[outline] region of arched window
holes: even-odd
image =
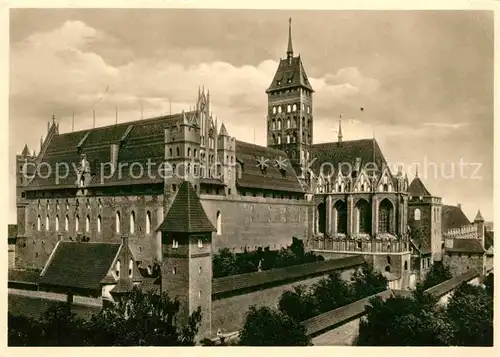
[[[69,207],[69,202],[66,198],[65,206],[67,207],[65,207],[68,212],[70,205]]]
[[[41,219],[40,215],[38,215],[37,220],[37,230],[40,231],[41,229]]]
[[[191,154],[191,148],[188,147],[187,152],[187,153],[188,158]]]
[[[289,118],[287,118],[286,124],[286,128],[290,128],[291,126],[291,119]]]
[[[135,212],[133,211],[131,211],[130,218],[130,234],[134,234],[135,230]]]
[[[90,231],[90,219],[89,215],[86,216],[85,225],[85,231],[88,232]]]
[[[287,106],[287,112],[290,113],[291,111],[291,106],[289,103]]]
[[[281,137],[279,134],[277,137],[277,143],[278,145],[281,144]]]
[[[341,201],[337,201],[334,206],[336,214],[336,225],[337,233],[346,234],[347,230],[347,207],[345,202]]]
[[[78,232],[79,230],[79,217],[77,214],[75,222],[75,232]]]
[[[271,129],[274,130],[276,129],[276,123],[274,119],[273,119],[271,123]]]
[[[277,122],[277,129],[280,130],[282,129],[282,125],[280,124],[282,124],[281,119],[278,119]]]
[[[356,204],[356,210],[358,221],[358,232],[361,233],[369,234],[371,230],[371,211],[368,202],[362,199]]]
[[[292,108],[293,112],[295,112],[297,109],[297,105],[295,104],[294,103]]]
[[[317,219],[316,221],[317,223],[317,232],[320,233],[325,233],[326,215],[325,203],[323,202],[317,205]]]
[[[147,211],[146,214],[146,234],[150,234],[151,228],[151,215],[150,211]]]
[[[296,143],[297,139],[297,133],[295,132],[293,132],[292,137],[292,142],[295,143]]]
[[[388,190],[388,185],[386,184],[383,185],[383,190],[384,192],[388,192],[389,188]]]
[[[408,261],[405,261],[404,265],[404,269],[405,271],[408,270]]]
[[[55,222],[55,231],[57,231],[58,233],[59,229],[59,217],[60,216],[56,215]]]
[[[222,233],[222,216],[220,211],[217,211],[216,218],[216,225],[217,235],[221,235]]]
[[[120,233],[121,221],[121,216],[119,211],[117,211],[115,215],[115,229],[116,233]]]
[[[280,106],[278,106],[278,113],[282,113],[282,107]]]
[[[91,206],[90,207],[90,202],[87,198],[86,205],[87,210],[90,210]]]
[[[38,200],[37,205],[37,209],[40,210],[41,209],[40,200]]]
[[[194,157],[196,158],[197,156],[197,149],[194,149],[193,156]]]
[[[56,200],[56,207],[55,208],[57,212],[59,209],[59,202],[60,201]]]
[[[99,233],[101,232],[102,220],[101,216],[99,215],[98,214],[97,221],[97,232]]]
[[[49,229],[49,215],[46,216],[45,226],[45,230],[48,231]]]
[[[273,106],[272,111],[273,114],[276,114],[276,108],[277,107]]]
[[[176,152],[177,156],[180,156],[180,150],[178,146],[176,149]]]
[[[173,156],[173,152],[171,147],[169,150],[169,157],[172,157]]]
[[[128,274],[129,278],[132,278],[133,276],[133,259],[130,259],[129,261]]]
[[[391,225],[392,218],[393,206],[391,202],[387,199],[385,199],[380,203],[379,210],[379,214],[378,231],[381,233],[392,233]]]
[[[291,142],[291,136],[288,134],[287,133],[286,140],[287,144],[290,144]]]
[[[116,263],[115,268],[115,272],[118,278],[119,277],[120,277],[121,264],[119,259]]]
[[[414,219],[415,221],[419,221],[421,218],[421,210],[417,208],[416,210],[415,208],[414,215]]]
[[[65,231],[69,231],[69,217],[67,214],[65,217]]]

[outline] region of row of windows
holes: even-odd
[[[327,182],[327,183],[323,185],[319,185],[316,189],[316,193],[324,193],[333,192],[334,189],[338,193],[347,192],[351,192],[351,183],[332,184]],[[384,184],[379,187],[379,191],[384,192],[392,192],[392,185]],[[369,192],[371,189],[363,184],[358,187],[356,187],[355,191],[360,192]]]
[[[45,207],[47,212],[50,212],[51,208],[50,204],[50,200],[46,200],[46,205]],[[59,200],[55,200],[55,211],[59,211],[60,209],[60,205]],[[67,198],[65,201],[65,210],[68,211],[70,210],[70,206],[69,201]],[[91,207],[89,198],[86,201],[86,210],[90,210]],[[102,203],[100,197],[98,200],[98,210],[101,211],[102,209]],[[41,200],[38,200],[37,204],[37,208],[39,212],[41,209]],[[79,200],[79,199],[76,199],[75,204],[78,209],[80,205]]]
[[[133,259],[131,259],[129,260],[128,273],[128,277],[131,278],[133,277],[133,268],[134,264]],[[120,260],[118,260],[115,265],[115,273],[118,278],[120,277],[121,269],[121,264]]]
[[[297,117],[295,116],[292,118],[288,117],[284,123],[284,127],[285,129],[296,128],[298,125]],[[277,119],[277,120],[273,118],[271,121],[270,126],[271,130],[279,130],[283,129],[282,123],[282,119]],[[305,117],[302,117],[302,126],[304,129],[306,125],[306,121]],[[310,117],[307,121],[307,125],[311,130],[311,119]]]
[[[311,92],[302,88],[290,88],[292,89],[288,89],[279,91],[274,91],[269,94],[272,96],[278,96],[300,91],[300,93],[306,96],[311,97]],[[281,85],[281,81],[277,81],[277,85]]]
[[[129,233],[134,235],[135,231],[135,226],[136,216],[135,211],[131,211],[129,225]],[[118,210],[115,215],[115,231],[120,234],[121,226],[121,215]],[[146,211],[146,225],[145,229],[147,235],[151,233],[151,215],[150,211]],[[96,222],[97,232],[100,233],[102,229],[102,219],[101,215],[97,215]],[[90,231],[91,220],[90,215],[87,215],[85,221],[85,233]],[[55,220],[55,231],[60,231],[60,220],[59,215],[56,215]],[[79,215],[76,215],[75,220],[75,231],[78,232],[80,228],[80,219]],[[67,214],[64,221],[64,231],[69,231],[69,222],[70,220]],[[47,232],[50,228],[50,218],[48,214],[45,219],[45,229]],[[37,220],[37,230],[41,232],[42,226],[41,221],[41,217],[42,216],[38,215]]]

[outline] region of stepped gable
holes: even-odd
[[[204,209],[192,185],[189,181],[183,181],[165,218],[157,230],[165,232],[190,233],[203,233],[216,231],[216,229],[208,218]]]
[[[412,181],[410,185],[408,187],[408,194],[413,197],[425,197],[432,196],[432,194],[428,191],[423,183],[420,179],[419,177],[415,177]]]
[[[470,225],[471,223],[463,212],[460,207],[456,206],[444,205],[442,207],[442,231],[444,232],[450,229],[455,229]]]
[[[170,116],[163,116],[74,132],[54,135],[41,162],[45,163],[41,170],[42,175],[36,175],[29,185],[28,189],[75,187],[77,176],[76,170],[81,160],[81,156],[78,152],[78,145],[81,144],[81,152],[85,154],[91,169],[91,173],[95,175],[89,185],[112,184],[125,184],[158,183],[163,182],[157,171],[159,166],[164,159],[164,126],[173,123],[183,118],[181,113]],[[120,172],[116,170],[115,174],[110,178],[100,182],[100,171],[103,166],[104,175],[109,176],[110,171],[111,149],[112,144],[119,144],[118,157],[118,163],[127,164]],[[153,163],[151,171],[156,177],[149,177],[145,174],[139,179],[131,178],[130,171],[135,178],[140,176],[140,166],[136,165],[130,170],[130,164],[136,162],[142,165],[145,173],[148,159]],[[56,167],[57,163],[62,164],[66,163],[69,167],[68,177],[60,177],[57,184],[56,179]],[[45,177],[49,166],[52,174]],[[60,172],[64,173],[65,169],[60,166]],[[121,142],[122,137],[126,139]]]
[[[316,175],[318,175],[322,164],[327,163],[331,164],[335,170],[334,178],[337,176],[339,169],[342,169],[343,176],[349,173],[349,165],[354,168],[359,157],[360,161],[360,168],[366,168],[369,172],[373,167],[374,162],[378,172],[380,173],[383,167],[387,165],[385,158],[378,144],[375,139],[362,139],[356,140],[336,142],[313,144],[312,151],[311,161],[316,158],[315,162],[310,166]]]
[[[241,177],[236,176],[236,182],[239,187],[273,190],[278,190],[286,192],[304,192],[295,172],[290,163],[285,152],[277,149],[261,146],[240,141],[236,141],[236,156],[238,163],[242,166]],[[279,157],[286,159],[284,170],[280,170],[276,165],[276,161]],[[262,157],[268,160],[266,169],[262,170],[258,165],[258,161]]]

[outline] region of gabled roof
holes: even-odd
[[[388,166],[385,158],[376,140],[374,139],[362,139],[360,140],[344,141],[341,143],[335,142],[315,144],[312,147],[312,151],[311,160],[316,159],[311,167],[314,172],[318,174],[323,163],[327,163],[332,164],[336,174],[341,168],[343,175],[349,174],[349,167],[354,168],[358,162],[360,170],[363,169],[369,174],[375,167],[379,173],[382,172],[383,167]]]
[[[64,242],[60,241],[57,245],[42,274],[39,281],[40,285],[47,285],[71,288],[77,288],[97,290],[101,288],[101,281],[107,274],[111,268],[115,258],[119,252],[121,244],[119,243]]]
[[[36,175],[28,186],[28,190],[32,189],[56,186],[56,174],[46,175],[49,166],[53,174],[56,173],[56,164],[67,163],[69,167],[68,175],[59,175],[58,187],[67,186],[75,187],[77,177],[72,165],[78,166],[81,159],[77,147],[81,143],[81,149],[90,165],[91,172],[96,175],[89,184],[99,185],[100,170],[102,163],[104,168],[104,177],[109,177],[111,157],[111,144],[119,144],[118,163],[129,163],[126,170],[117,170],[113,176],[105,180],[105,184],[114,183],[119,184],[132,183],[159,183],[164,182],[160,175],[140,175],[141,166],[133,165],[137,170],[131,174],[129,169],[131,163],[135,162],[147,166],[148,159],[158,167],[164,160],[164,127],[182,120],[183,116],[181,112],[171,116],[163,116],[73,132],[60,134],[55,134],[52,138],[41,162],[47,163],[41,167],[40,175]]]
[[[275,75],[270,85],[266,91],[266,93],[276,90],[282,90],[300,86],[314,92],[309,82],[308,78],[303,66],[300,55],[297,57],[293,57],[290,61],[287,59],[280,59],[279,65]]]
[[[220,131],[219,135],[222,136],[228,136],[228,133],[226,128],[223,122],[220,129]]]
[[[210,220],[209,220],[196,192],[189,181],[184,181],[181,185],[167,214],[164,220],[157,230],[167,232],[190,233],[214,232],[215,228]]]
[[[462,207],[446,205],[442,205],[442,231],[444,232],[449,229],[460,228],[465,226],[470,225],[470,222],[466,216],[460,208]]]
[[[240,141],[236,141],[236,159],[242,165],[241,176],[236,178],[237,185],[241,187],[283,191],[286,192],[304,192],[295,171],[292,167],[285,152],[273,148],[261,146]],[[286,160],[286,167],[281,172],[274,161],[280,157]],[[267,168],[263,170],[257,166],[257,160],[262,158],[267,159]]]
[[[477,239],[460,239],[454,238],[456,239],[452,239],[452,247],[445,247],[446,252],[462,253],[470,253],[483,254],[485,251],[481,245],[481,241]]]
[[[420,179],[419,177],[415,177],[412,181],[408,187],[408,193],[410,196],[417,197],[421,197],[432,196],[430,192],[428,191],[423,183]]]

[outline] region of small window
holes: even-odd
[[[178,241],[175,239],[173,239],[172,244],[172,248],[178,248]]]
[[[146,234],[150,234],[151,228],[151,215],[150,211],[147,211],[146,214]]]
[[[129,262],[129,271],[128,269],[129,278],[132,278],[133,276],[133,259],[130,259]]]
[[[404,270],[407,271],[408,269],[408,263],[409,262],[405,261],[404,266]]]
[[[202,272],[202,267],[200,266],[198,270],[200,275]],[[233,247],[233,249],[234,249],[234,248]]]
[[[120,213],[118,210],[115,215],[115,229],[116,233],[120,233],[121,222],[121,218]]]
[[[203,247],[203,243],[202,239],[198,239],[198,243],[197,241],[198,245],[198,248],[202,248]]]
[[[66,215],[65,220],[65,231],[68,231],[69,229],[69,217],[70,216]]]
[[[273,114],[276,114],[276,108],[277,107],[273,106],[272,111]]]
[[[49,217],[48,214],[46,217],[45,228],[47,232],[49,229]]]
[[[417,221],[421,220],[421,210],[417,208],[416,210],[415,208],[414,215],[414,220]]]
[[[75,232],[78,232],[79,230],[79,217],[77,214],[75,222]]]
[[[130,226],[129,231],[130,229],[130,234],[134,234],[135,232],[135,212],[133,211],[131,211],[130,218]]]
[[[176,267],[173,267],[172,272],[173,275],[176,275],[177,272]]]
[[[216,215],[216,231],[217,235],[221,235],[222,233],[222,216],[220,211],[218,211]]]
[[[115,272],[118,277],[120,277],[120,261],[119,259],[116,263],[115,268]]]
[[[87,215],[85,223],[85,231],[88,232],[90,231],[90,217]]]
[[[99,233],[101,232],[102,220],[101,216],[99,215],[97,218],[97,232]]]
[[[198,298],[202,298],[201,297],[202,294],[200,290],[198,293]]]
[[[59,217],[60,216],[56,215],[55,224],[55,229],[58,233],[59,229]]]
[[[40,231],[41,229],[41,219],[40,215],[38,215],[37,220],[37,230]]]
[[[280,106],[278,106],[278,113],[282,113],[282,107]]]

